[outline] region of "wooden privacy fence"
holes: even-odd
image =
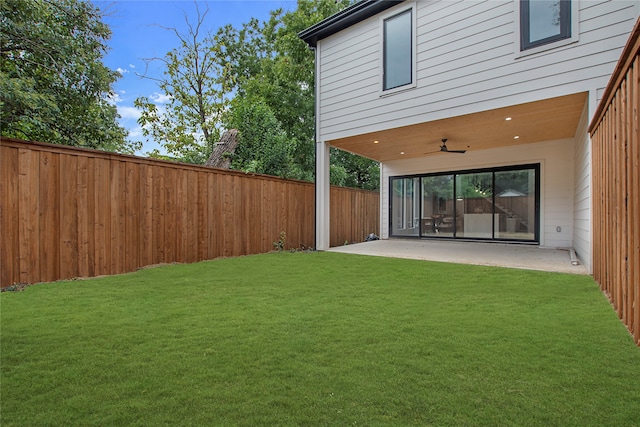
[[[32,283],[78,277],[88,277],[128,272],[147,265],[176,262],[185,263],[214,258],[267,252],[272,250],[282,231],[286,232],[286,248],[313,247],[315,238],[314,217],[314,187],[312,183],[249,174],[56,145],[0,138],[0,286],[6,287],[16,283]],[[338,206],[332,213],[332,242],[361,241],[371,232],[379,233],[379,193],[334,187],[331,191],[332,202]]]
[[[593,273],[595,279],[611,301],[617,313],[632,334],[636,343],[640,346],[640,133],[638,115],[640,104],[640,23],[639,19],[606,90],[589,129],[592,141],[593,211]]]
[[[330,194],[330,247],[345,245],[345,242],[349,243],[362,242],[366,236],[372,233],[379,235],[379,224],[380,220],[379,215],[380,210],[379,199],[379,193],[370,191],[354,190],[350,188],[340,187],[331,187]]]

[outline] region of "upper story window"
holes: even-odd
[[[383,20],[383,91],[404,87],[415,83],[414,57],[414,40],[413,9],[408,9]]]
[[[520,0],[520,7],[521,51],[534,48],[556,42],[562,40],[572,38],[572,6],[570,0]]]

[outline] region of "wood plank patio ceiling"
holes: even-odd
[[[587,97],[587,92],[570,95],[471,114],[353,136],[329,141],[332,146],[379,161],[385,161],[421,157],[428,155],[448,155],[439,151],[442,138],[448,138],[447,145],[450,150],[465,149],[469,152],[480,150],[574,137]]]

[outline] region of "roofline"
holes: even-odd
[[[403,2],[403,0],[398,1],[378,0],[362,0],[308,28],[298,33],[298,37],[307,43],[310,47],[316,47],[319,40],[323,39],[360,22],[385,10]]]
[[[640,18],[638,18],[626,44],[620,56],[616,66],[611,76],[600,101],[597,106],[588,130],[591,135],[600,124],[613,98],[620,86],[622,81],[626,76],[627,72],[630,68],[632,63],[640,52]]]

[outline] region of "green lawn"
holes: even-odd
[[[1,425],[6,426],[313,425],[610,426],[640,425],[640,352],[591,277],[584,276],[329,253],[276,253],[156,268],[113,277],[35,285],[22,292],[4,292],[1,297]]]

